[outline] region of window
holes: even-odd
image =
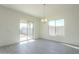
[[[54,36],[55,34],[55,20],[51,20],[50,22],[49,20],[49,34]]]
[[[64,19],[57,19],[55,20],[51,20],[48,22],[49,28],[49,35],[53,36],[60,35],[58,36],[63,36],[64,34]]]

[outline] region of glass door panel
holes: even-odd
[[[34,39],[33,38],[33,31],[34,33],[33,28],[33,24],[34,23],[30,22],[28,24],[28,40]]]
[[[24,41],[27,40],[28,32],[27,33],[28,28],[27,27],[27,23],[20,23],[20,41]]]

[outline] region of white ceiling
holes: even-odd
[[[39,18],[43,17],[43,7],[45,7],[41,4],[4,4],[3,6],[16,10],[22,12],[29,14],[33,16],[39,17]],[[52,15],[53,16],[57,14],[58,13],[59,14],[64,12],[65,11],[66,11],[71,10],[69,11],[79,9],[79,6],[78,8],[79,5],[63,5],[61,4],[62,5],[54,4],[46,4],[46,16],[49,17]]]

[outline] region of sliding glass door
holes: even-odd
[[[34,38],[34,26],[33,22],[30,22],[26,23],[20,23],[20,41],[31,40],[35,39]]]

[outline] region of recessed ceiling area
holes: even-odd
[[[1,5],[15,10],[25,13],[26,13],[33,16],[41,18],[43,17],[43,8],[44,8],[43,4],[4,4],[6,5]],[[45,9],[46,9],[46,13],[45,13],[47,18],[57,15],[61,14],[59,13],[63,14],[64,10],[66,14],[69,10],[70,13],[71,9],[74,13],[74,10],[79,10],[78,6],[79,6],[79,5],[69,5],[67,4],[68,5],[60,4],[61,5],[57,4],[46,4]]]

